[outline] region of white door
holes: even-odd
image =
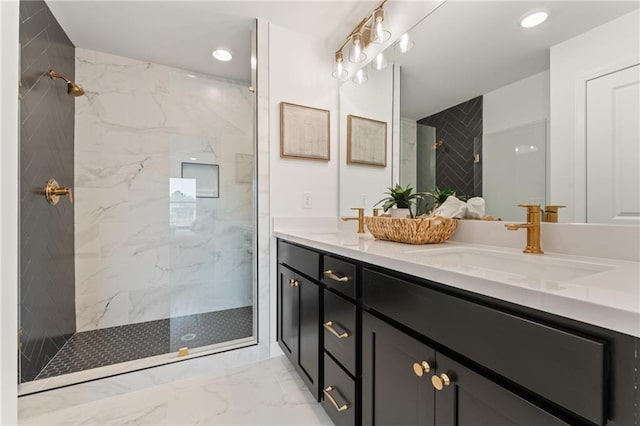
[[[640,224],[640,64],[591,80],[587,84],[587,223]]]

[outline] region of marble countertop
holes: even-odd
[[[323,232],[319,227],[312,232],[293,227],[278,226],[274,232],[275,237],[372,264],[472,292],[631,335],[640,337],[640,262],[552,253],[541,255],[525,254],[519,249],[455,242],[417,246],[377,240],[369,234],[358,235],[352,231],[338,230]],[[472,266],[462,263],[466,260],[441,254],[456,253],[480,253],[483,257]],[[563,264],[582,266],[588,271],[583,274],[563,274]],[[545,268],[553,273],[554,279],[534,277]],[[504,264],[511,262],[517,264],[518,268],[502,268],[500,261]],[[482,264],[483,260],[490,260],[493,256],[498,261]]]

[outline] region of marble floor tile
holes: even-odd
[[[26,414],[21,417],[19,425],[122,425],[129,424],[146,425],[332,425],[331,421],[314,399],[285,357],[281,356],[243,367],[231,369],[222,374],[209,375],[165,384],[126,394],[110,397],[32,417]]]

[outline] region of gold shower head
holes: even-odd
[[[84,90],[79,86],[64,76],[55,72],[51,70],[47,73],[53,81],[57,78],[60,78],[67,83],[67,92],[70,96],[77,97],[84,95]]]

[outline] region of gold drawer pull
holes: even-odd
[[[431,367],[427,361],[422,361],[421,363],[415,362],[413,365],[413,370],[416,376],[421,377],[426,373],[430,373]]]
[[[329,399],[335,408],[338,412],[346,411],[349,407],[350,406],[346,403],[341,405],[340,406],[330,392],[334,391],[334,390],[338,391],[333,386],[329,386],[324,389],[323,390],[324,395]]]
[[[441,390],[445,387],[450,385],[451,381],[450,377],[445,373],[441,373],[439,376],[437,375],[432,376],[432,384],[436,390],[440,391]]]
[[[297,287],[299,286],[299,282],[297,280],[293,279],[289,279],[289,283],[290,287]]]
[[[334,271],[330,270],[326,270],[323,275],[335,281],[342,282],[347,282],[349,281],[349,277],[345,275],[339,274],[341,275],[336,274]]]
[[[331,332],[334,335],[339,339],[345,338],[349,337],[349,334],[346,330],[342,333],[338,333],[338,332],[334,327],[334,325],[338,325],[331,321],[329,321],[323,324],[324,328]]]

